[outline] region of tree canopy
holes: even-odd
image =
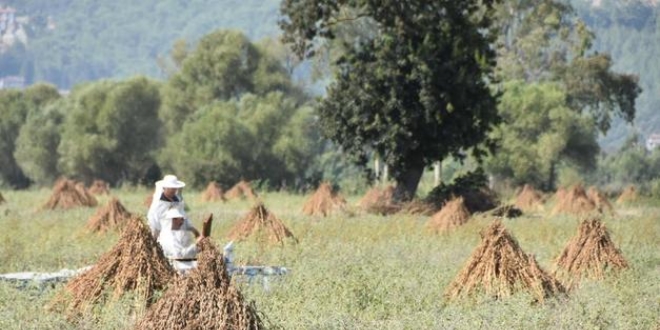
[[[289,76],[280,63],[260,49],[243,34],[237,31],[225,30],[218,30],[203,37],[196,46],[181,62],[181,69],[172,75],[166,85],[164,95],[164,104],[161,115],[168,132],[176,132],[186,119],[198,109],[217,100],[237,100],[244,94],[249,93],[264,95],[272,91],[282,91],[290,94],[295,92]]]
[[[554,189],[557,168],[561,162],[583,168],[594,168],[598,151],[596,127],[592,118],[582,116],[569,108],[566,102],[566,93],[558,83],[536,83],[528,84],[522,81],[511,81],[506,84],[500,105],[500,111],[506,124],[499,126],[493,133],[494,138],[500,141],[500,150],[488,163],[489,170],[498,177],[510,178],[515,185],[531,184],[539,188]]]
[[[137,182],[155,162],[156,151],[161,141],[159,136],[162,124],[158,118],[158,111],[161,101],[158,84],[143,77],[137,77],[122,82],[102,81],[79,86],[70,94],[66,118],[63,124],[61,140],[58,146],[59,161],[58,167],[63,174],[85,180],[101,179],[113,183],[121,181]]]
[[[164,90],[165,96],[161,116],[165,124],[168,140],[160,156],[161,167],[188,176],[193,185],[202,186],[213,180],[225,185],[231,185],[241,179],[262,180],[272,187],[278,187],[305,177],[309,166],[320,145],[313,114],[306,104],[309,100],[291,81],[290,73],[278,59],[267,48],[249,41],[245,35],[236,31],[220,30],[207,35],[180,62],[180,69],[171,76]]]
[[[518,81],[501,86],[507,100],[500,105],[500,111],[505,118],[494,137],[501,139],[502,152],[492,157],[489,166],[498,176],[511,179],[517,184],[530,183],[549,189],[554,188],[557,168],[560,163],[575,165],[582,169],[595,169],[599,149],[598,134],[605,134],[616,117],[631,123],[635,116],[635,102],[640,90],[637,76],[613,72],[609,55],[590,52],[593,35],[567,4],[551,0],[536,1],[502,2],[497,5],[496,23],[500,32],[497,77],[504,81]]]
[[[286,39],[300,56],[313,56],[316,46],[324,40],[333,39],[338,28],[344,21],[367,20],[374,29],[369,33],[343,41],[345,48],[343,53],[336,61],[336,76],[318,107],[320,121],[324,134],[354,156],[359,163],[365,164],[369,154],[375,152],[390,166],[392,176],[397,181],[396,198],[405,199],[413,197],[425,167],[450,155],[461,156],[469,149],[478,157],[485,151],[479,145],[489,145],[488,132],[499,120],[496,108],[496,97],[488,87],[493,80],[492,71],[495,61],[489,30],[491,24],[488,0],[486,7],[480,7],[481,1],[362,1],[284,0],[281,8],[284,18],[281,23]]]
[[[15,157],[16,145],[21,128],[24,124],[29,114],[39,112],[40,108],[59,98],[59,94],[53,86],[40,84],[29,87],[25,91],[11,90],[0,90],[0,137],[0,154],[3,155],[0,159],[0,179],[10,186],[17,188],[22,188],[26,187],[30,184],[30,180],[19,165]]]

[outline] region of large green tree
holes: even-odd
[[[333,40],[344,23],[362,21],[369,28],[363,33],[349,33],[343,40],[343,53],[335,60],[336,76],[317,109],[324,134],[338,144],[361,164],[365,164],[369,155],[375,152],[390,167],[392,176],[398,182],[394,198],[405,199],[413,197],[425,167],[450,155],[461,157],[469,150],[479,158],[483,152],[482,144],[489,145],[488,133],[499,120],[496,108],[497,98],[489,89],[495,57],[490,31],[491,23],[490,11],[492,2],[471,0],[458,1],[395,0],[377,1],[284,0],[281,7],[284,18],[281,22],[285,38],[300,56],[312,57],[320,44]]]
[[[269,47],[272,43],[255,44],[239,31],[215,31],[201,39],[194,48],[185,52],[180,44],[173,50],[172,60],[174,71],[164,90],[164,103],[161,113],[168,136],[167,144],[160,156],[160,165],[164,170],[173,171],[195,185],[202,186],[213,180],[230,186],[242,178],[250,180],[262,180],[272,187],[278,187],[306,177],[306,169],[313,161],[319,146],[313,113],[306,104],[310,101],[291,81],[291,67],[285,67],[279,57],[272,54]]]
[[[24,173],[34,183],[40,185],[51,185],[60,175],[57,165],[59,156],[57,150],[61,137],[62,124],[64,120],[64,114],[63,110],[66,109],[66,99],[62,99],[58,101],[41,108],[36,109],[28,113],[25,123],[21,128],[16,141],[16,149],[14,155],[17,162]]]
[[[599,147],[597,143],[598,134],[605,134],[616,116],[630,123],[635,117],[635,100],[640,92],[636,76],[613,72],[609,55],[590,52],[593,41],[593,35],[582,21],[577,18],[570,5],[554,0],[531,1],[531,0],[502,2],[496,5],[496,25],[500,31],[497,73],[498,79],[504,81],[510,80],[521,81],[531,86],[523,87],[520,82],[502,85],[502,89],[507,98],[500,109],[506,119],[498,130],[498,137],[503,139],[503,151],[490,160],[490,168],[498,175],[518,183],[530,182],[549,189],[554,188],[557,165],[567,160],[583,169],[593,169],[596,164]],[[541,118],[549,119],[544,126],[528,125]],[[566,122],[565,118],[572,118],[573,123]],[[557,117],[559,108],[564,115]],[[589,122],[593,129],[585,127]],[[563,131],[564,136],[556,134]]]
[[[57,99],[59,95],[57,91],[53,86],[41,84],[37,84],[28,88],[24,91],[14,90],[0,90],[0,156],[0,179],[6,184],[15,188],[24,188],[30,185],[30,181],[17,162],[14,154],[16,149],[16,141],[29,113],[39,111],[40,108]]]
[[[635,101],[641,90],[638,85],[638,77],[628,74],[615,73],[612,69],[613,62],[608,54],[591,52],[594,36],[583,21],[579,19],[569,4],[556,0],[524,1],[504,1],[496,5],[497,13],[495,21],[500,32],[497,73],[500,80],[520,79],[529,82],[558,82],[564,87],[567,94],[567,105],[575,111],[593,117],[599,130],[604,134],[610,127],[613,117],[618,116],[631,123],[635,116]]]
[[[160,164],[167,171],[173,171],[193,185],[200,187],[213,180],[227,187],[232,185],[241,179],[265,181],[271,187],[279,187],[284,184],[290,185],[297,180],[305,177],[305,172],[318,152],[319,142],[314,139],[314,120],[310,109],[297,107],[295,100],[286,97],[280,92],[275,92],[262,96],[246,93],[240,100],[216,101],[208,106],[200,108],[184,122],[178,133],[171,136],[160,156]]]
[[[181,50],[173,51],[172,57],[175,62],[179,62],[180,70],[171,76],[164,90],[164,102],[161,116],[169,133],[175,133],[187,118],[200,108],[218,100],[237,100],[244,94],[249,93],[263,95],[273,91],[281,91],[287,93],[293,93],[294,89],[290,81],[290,77],[282,65],[254,44],[243,34],[237,31],[225,30],[219,30],[203,37],[192,51],[175,59],[175,54],[181,54]]]
[[[123,181],[137,182],[155,162],[156,150],[160,142],[159,136],[162,125],[158,118],[158,111],[161,101],[158,84],[143,77],[138,77],[119,82],[102,81],[80,86],[71,93],[70,107],[67,111],[58,152],[60,156],[58,166],[62,173],[88,181],[96,178],[105,180],[113,184]]]
[[[501,125],[493,132],[493,136],[500,141],[501,146],[498,153],[488,163],[488,169],[498,177],[509,178],[516,186],[528,183],[540,188],[549,189],[554,188],[557,167],[564,164],[586,169],[593,169],[598,150],[596,126],[593,119],[579,114],[568,107],[566,101],[567,95],[559,83],[535,83],[529,84],[522,81],[512,81],[505,84],[504,93],[499,107],[506,125]]]

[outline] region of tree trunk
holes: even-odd
[[[550,171],[547,182],[545,184],[544,190],[549,191],[551,191],[555,190],[556,173],[555,172],[555,162],[551,162]]]
[[[400,202],[404,201],[408,201],[412,199],[415,195],[419,183],[425,167],[422,163],[408,168],[396,178],[396,187],[393,196],[394,201]]]
[[[438,186],[442,181],[441,182],[442,168],[442,162],[440,161],[435,161],[433,167],[434,165],[434,187]]]

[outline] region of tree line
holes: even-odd
[[[165,170],[175,172],[197,187],[214,180],[229,186],[240,179],[257,180],[265,187],[298,189],[324,180],[355,180],[356,170],[352,163],[363,168],[376,157],[389,166],[399,199],[414,197],[422,173],[436,162],[475,163],[494,178],[514,184],[530,183],[542,189],[552,190],[576,173],[583,179],[604,182],[588,174],[606,168],[615,179],[616,167],[614,158],[601,156],[597,141],[599,135],[608,131],[614,118],[629,122],[635,118],[635,101],[640,91],[637,76],[615,72],[609,55],[592,51],[593,35],[567,4],[549,0],[512,2],[474,1],[429,3],[419,0],[373,2],[286,1],[282,5],[284,39],[298,57],[326,63],[334,76],[324,97],[312,98],[292,81],[288,51],[271,43],[254,43],[241,33],[222,29],[205,36],[192,46],[183,41],[175,43],[168,58],[160,63],[170,75],[162,82],[140,76],[118,81],[106,80],[76,85],[68,95],[60,96],[54,86],[36,85],[22,91],[0,91],[0,130],[4,137],[0,146],[4,157],[0,173],[4,184],[18,188],[49,184],[62,174],[88,181],[99,178],[114,184],[155,181]],[[618,176],[616,180],[642,180]],[[657,177],[649,172],[639,178]]]
[[[42,84],[33,85],[23,91],[13,90],[0,90],[0,130],[3,136],[1,149],[3,154],[2,180],[7,185],[21,189],[31,184],[47,185],[63,175],[86,181],[102,179],[114,185],[122,183],[136,183],[157,179],[163,171],[175,172],[195,186],[202,185],[213,179],[227,186],[241,179],[266,181],[271,186],[293,185],[308,181],[320,173],[314,173],[316,156],[327,147],[319,137],[312,108],[313,100],[292,83],[289,75],[279,61],[240,32],[224,30],[208,34],[188,53],[172,61],[179,69],[166,81],[157,81],[142,76],[123,80],[104,80],[76,85],[68,95],[60,96],[55,86]]]

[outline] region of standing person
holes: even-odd
[[[177,209],[183,215],[184,221],[182,229],[193,233],[195,237],[199,237],[200,233],[192,224],[187,216],[185,216],[184,203],[180,190],[186,185],[183,181],[179,181],[175,175],[165,175],[162,180],[156,182],[155,189],[151,205],[147,214],[149,224],[153,237],[157,239],[163,227],[163,222],[169,221],[165,217],[165,213],[171,209]]]
[[[197,244],[203,237],[199,235],[195,241],[190,232],[184,228],[185,218],[178,208],[171,208],[165,212],[161,226],[161,230],[157,239],[162,248],[165,255],[176,270],[183,274],[197,266],[196,258],[197,252]]]

